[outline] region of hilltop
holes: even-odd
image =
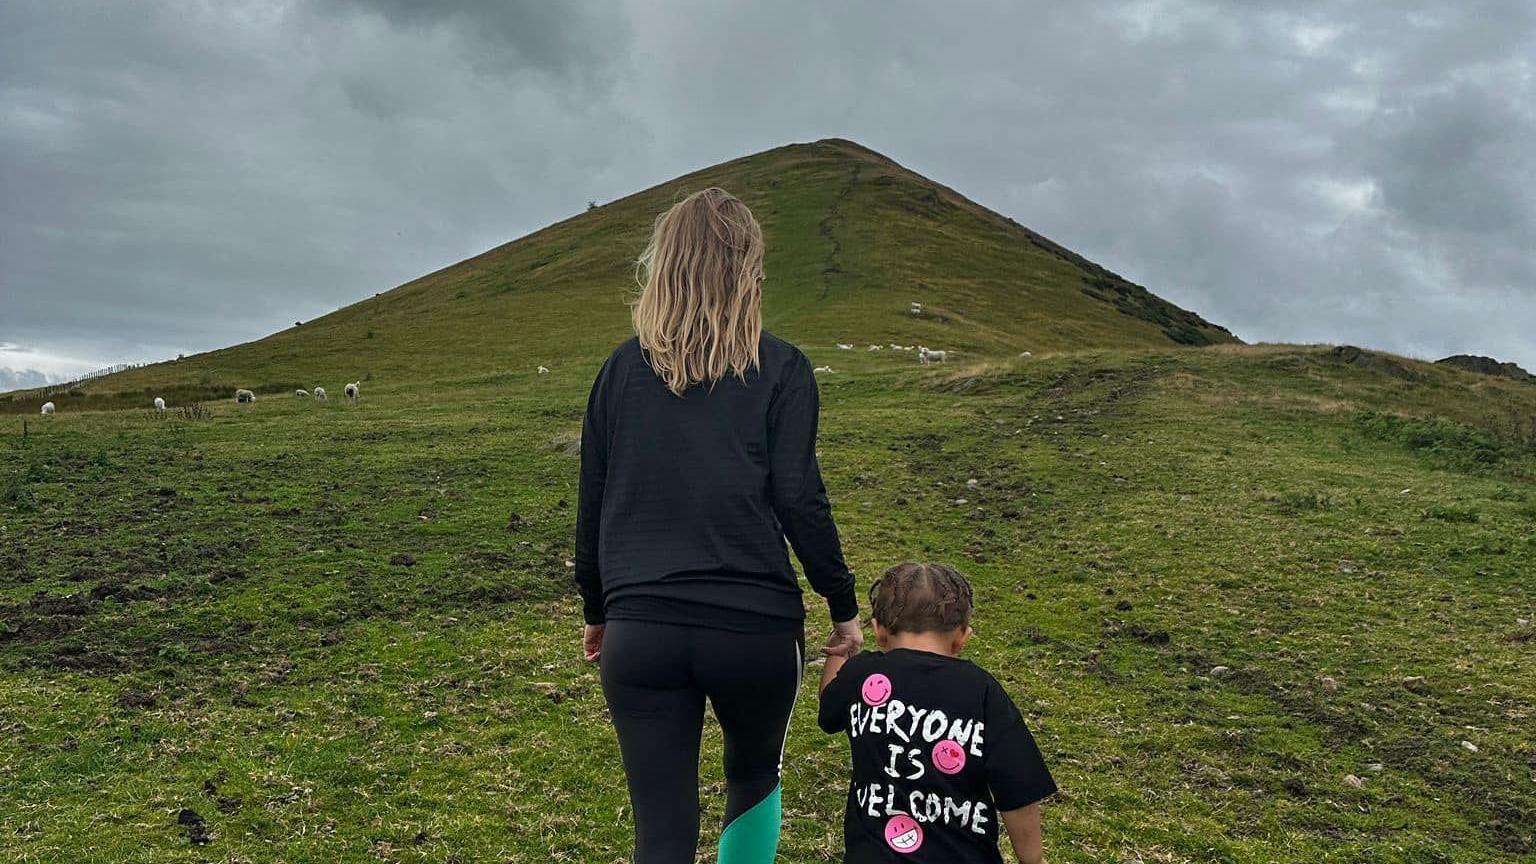
[[[586,212],[322,317],[253,342],[86,382],[79,408],[139,403],[147,386],[176,402],[229,398],[236,386],[271,393],[371,376],[380,384],[458,380],[601,356],[628,332],[627,305],[634,287],[634,261],[657,214],[682,195],[714,184],[743,197],[763,224],[768,242],[765,318],[768,328],[799,342],[929,344],[972,358],[1085,349],[1234,343],[1232,334],[953,191],[853,142],[834,139],[777,148],[691,173]],[[41,399],[30,393],[13,401],[13,410],[34,409]],[[910,301],[924,303],[924,315],[909,315]]]

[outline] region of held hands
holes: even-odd
[[[847,621],[834,623],[832,632],[822,650],[823,655],[829,657],[840,657],[845,659],[859,652],[862,648],[864,640],[861,624],[858,618],[854,618]]]
[[[584,625],[582,643],[584,660],[588,662],[596,662],[600,659],[605,628],[604,624]]]

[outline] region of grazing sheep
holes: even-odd
[[[313,391],[314,397],[317,401],[323,402],[328,400],[327,394],[324,388],[316,386]]]
[[[55,412],[55,404],[51,401],[44,403],[41,407],[41,414],[44,416],[52,416]]]
[[[541,365],[536,370],[539,375],[549,374],[550,370],[546,367]]]
[[[1019,357],[1031,357],[1033,352],[1028,351],[1024,351],[1019,354]]]
[[[346,384],[344,388],[344,393],[349,401],[357,401],[360,396],[360,381]]]
[[[309,392],[303,389],[298,389],[294,392],[296,397],[308,398],[310,396]]]
[[[813,369],[813,373],[835,373],[831,366],[818,366]]]
[[[923,304],[916,301],[912,301],[909,308],[910,315],[921,315],[923,311]]]
[[[919,362],[924,365],[934,362],[942,363],[946,361],[947,355],[947,351],[929,349],[923,346],[918,346]]]
[[[235,396],[235,400],[238,404],[251,403],[255,401],[256,397],[253,391],[246,389],[237,389]]]
[[[868,347],[868,351],[874,352],[883,350],[881,345],[875,344],[870,344]]]
[[[153,406],[156,411],[166,411],[166,403],[164,399],[160,397],[156,397],[153,401]]]
[[[841,350],[852,350],[854,346],[852,344],[836,343],[836,347]]]

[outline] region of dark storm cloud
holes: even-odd
[[[0,16],[0,341],[31,345],[26,366],[0,352],[0,367],[74,373],[79,365],[168,356],[257,337],[461,258],[563,216],[699,166],[791,141],[839,135],[862,141],[1253,339],[1351,341],[1430,357],[1469,350],[1536,365],[1536,236],[1536,26],[1525,0],[1375,4],[1309,2],[875,3],[539,2],[364,0],[213,4],[11,3]]]

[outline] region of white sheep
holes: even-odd
[[[947,352],[942,350],[935,350],[929,349],[923,346],[918,346],[920,364],[926,365],[933,362],[944,363],[947,357]]]
[[[895,343],[889,343],[889,348],[893,350],[902,350],[902,346]]]
[[[916,301],[912,301],[909,308],[910,314],[915,315],[921,315],[923,311],[923,304]]]
[[[836,343],[836,347],[841,350],[852,350],[854,346],[852,344]]]
[[[550,370],[546,367],[541,365],[537,367],[536,373],[540,375],[549,374]]]
[[[237,389],[235,396],[235,400],[237,404],[252,403],[255,401],[256,397],[253,391],[246,389]]]
[[[870,344],[867,350],[873,352],[882,350],[882,346],[877,344]]]
[[[357,401],[360,396],[360,381],[346,384],[344,388],[344,393],[349,401]]]
[[[1019,354],[1019,357],[1023,358],[1032,356],[1032,352],[1028,351],[1024,351]]]
[[[313,389],[313,394],[316,401],[322,402],[327,401],[327,394],[324,388],[318,386]]]
[[[41,414],[44,416],[52,416],[55,412],[55,404],[51,401],[44,403],[41,407]]]
[[[153,401],[153,406],[156,411],[166,411],[166,403],[164,399],[160,397],[156,397]]]
[[[307,398],[310,396],[309,392],[303,389],[298,389],[294,392],[296,397]]]
[[[818,366],[813,369],[813,373],[835,373],[831,366]]]

